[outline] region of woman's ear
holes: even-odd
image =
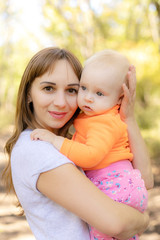
[[[29,93],[27,97],[27,102],[28,104],[32,102],[32,99]]]

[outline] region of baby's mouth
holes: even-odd
[[[86,111],[93,111],[90,107],[85,105],[84,107],[83,105],[83,110]]]

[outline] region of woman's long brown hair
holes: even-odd
[[[71,66],[74,72],[80,81],[82,70],[82,66],[78,59],[70,52],[67,50],[54,47],[49,47],[51,48],[46,48],[40,51],[32,57],[27,66],[22,77],[18,92],[16,108],[15,119],[15,123],[13,135],[10,137],[5,146],[5,151],[8,155],[9,159],[7,164],[3,172],[2,177],[8,193],[12,191],[16,194],[14,189],[11,172],[11,154],[12,150],[22,131],[23,131],[27,128],[34,129],[36,125],[36,121],[34,117],[33,111],[33,107],[32,103],[28,104],[28,97],[31,86],[33,82],[36,78],[41,76],[47,72],[52,72],[57,61],[62,60],[66,60]],[[79,108],[77,110],[71,119],[60,129],[58,134],[62,136],[66,136],[68,128],[72,124],[73,120],[79,113]],[[18,207],[22,207],[21,206],[18,200],[17,205]],[[21,211],[21,215],[24,213]]]

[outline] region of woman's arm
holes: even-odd
[[[112,236],[119,239],[127,239],[131,237],[137,233],[142,233],[146,229],[149,220],[147,215],[139,212],[133,208],[123,204],[116,202],[112,200],[102,192],[83,174],[73,165],[69,163],[56,168],[47,172],[40,174],[39,178],[37,182],[37,187],[40,192],[44,195],[78,216],[86,222],[101,232],[107,235]]]
[[[132,65],[130,68],[130,72],[128,74],[128,88],[125,84],[123,87],[124,93],[124,97],[122,101],[120,112],[122,120],[127,124],[128,128],[129,141],[131,150],[134,156],[133,163],[134,168],[135,168],[139,169],[145,182],[146,188],[149,189],[153,188],[153,177],[150,159],[148,153],[145,143],[142,137],[137,123],[135,119],[134,112],[134,107],[136,92],[136,74],[135,69]]]

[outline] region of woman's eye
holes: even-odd
[[[46,86],[45,88],[44,86],[44,90],[48,92],[51,92],[53,89],[54,88],[50,86]]]
[[[73,88],[69,88],[71,89],[68,89],[68,92],[71,94],[77,94],[78,92],[78,90]]]
[[[95,93],[99,96],[103,96],[105,95],[101,92],[100,92]]]
[[[81,86],[82,91],[83,90],[86,90],[86,87],[85,86]]]

